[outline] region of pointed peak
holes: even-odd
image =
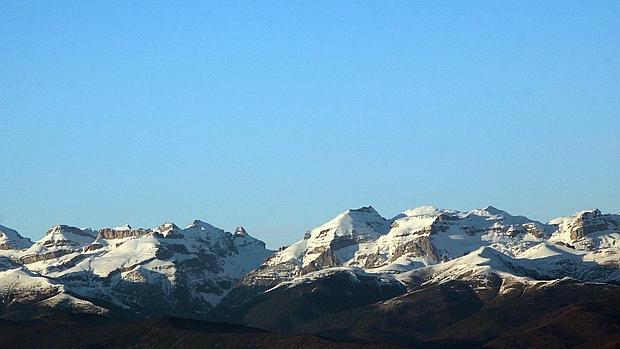
[[[247,234],[247,232],[244,227],[240,226],[236,228],[234,232],[234,235],[239,236],[246,236]]]
[[[483,210],[493,215],[495,215],[499,214],[504,213],[504,211],[497,208],[491,205],[487,205],[487,206],[483,208]]]
[[[208,223],[198,219],[195,219],[189,227],[188,225],[188,229],[193,228],[203,231],[210,232],[218,231],[222,231],[221,229],[214,226]]]
[[[163,223],[160,227],[167,229],[180,230],[180,229],[175,223],[171,222],[165,222],[167,223]]]
[[[206,225],[208,225],[209,224],[201,220],[197,219],[196,219],[191,223],[190,227],[198,227]]]
[[[161,225],[154,229],[155,230],[161,233],[173,231],[180,231],[181,229],[175,224],[171,222],[167,222],[162,224]]]
[[[502,215],[504,215],[511,216],[504,211],[496,208],[496,207],[489,205],[481,209],[475,209],[468,212],[467,215],[472,215],[477,216],[488,217]]]

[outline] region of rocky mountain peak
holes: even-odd
[[[197,219],[187,229],[181,229],[173,223],[165,223],[154,229],[123,227],[100,229],[96,240],[92,230],[62,225],[51,228],[46,236],[26,250],[0,250],[0,267],[9,270],[20,268],[43,280],[51,280],[64,288],[59,291],[114,308],[131,309],[145,315],[180,314],[200,317],[239,287],[250,286],[249,290],[240,289],[240,300],[247,301],[249,292],[262,292],[281,285],[289,287],[346,273],[344,288],[364,283],[354,289],[363,290],[371,286],[382,290],[386,283],[400,285],[401,280],[412,285],[421,282],[460,279],[485,278],[492,272],[531,278],[542,277],[546,280],[567,276],[602,281],[620,279],[617,267],[620,230],[620,216],[604,214],[597,210],[587,210],[553,221],[553,226],[534,221],[522,216],[514,216],[491,206],[466,212],[423,206],[411,209],[391,220],[385,219],[371,206],[344,211],[331,220],[300,235],[297,242],[276,252],[266,249],[263,242],[253,237],[241,225],[230,233]],[[15,231],[0,226],[0,239],[18,235]],[[552,239],[566,235],[567,242]],[[346,288],[332,294],[351,291]]]
[[[234,234],[236,236],[246,236],[247,234],[247,233],[244,227],[240,226],[235,229]]]
[[[0,225],[0,250],[24,249],[30,247],[33,243],[30,239],[22,237],[17,231],[7,227]]]
[[[490,205],[487,206],[481,209],[475,209],[468,212],[468,215],[486,217],[500,217],[504,216],[508,217],[512,217],[511,215],[506,212],[495,207]]]
[[[94,237],[93,232],[89,229],[81,229],[76,227],[65,225],[57,225],[48,230],[46,234],[51,236],[56,235],[73,235],[87,237]]]
[[[210,224],[201,220],[197,219],[192,222],[192,224],[187,228],[197,228],[200,230],[205,231],[209,231],[215,229],[219,230],[221,229],[217,228]]]
[[[177,225],[171,222],[167,222],[162,224],[153,230],[156,231],[165,236],[167,236],[170,234],[178,232],[182,229],[177,226]]]
[[[327,234],[328,230],[335,236],[359,236],[368,235],[377,236],[386,233],[389,228],[389,221],[383,217],[371,206],[367,206],[356,209],[349,209],[343,212],[328,222],[318,227],[311,230],[311,238],[319,238],[332,234]]]
[[[365,213],[373,215],[379,215],[379,213],[373,207],[369,205],[370,206],[365,206],[355,209],[349,209],[345,212],[353,213],[351,212],[361,213]]]
[[[505,213],[505,211],[499,209],[491,205],[488,205],[482,209],[492,215],[497,215]]]
[[[549,224],[557,226],[558,230],[551,238],[555,241],[560,241],[572,245],[577,245],[583,248],[590,249],[599,244],[607,245],[609,243],[608,239],[599,240],[596,236],[616,232],[620,232],[620,216],[609,214],[602,214],[599,209],[587,209],[575,213],[574,215],[555,219],[550,221]]]

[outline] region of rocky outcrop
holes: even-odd
[[[600,210],[596,209],[591,211],[585,211],[578,213],[571,221],[564,221],[559,224],[561,230],[568,233],[572,240],[576,240],[599,231],[604,231],[612,228],[617,228],[617,224],[613,221],[601,214]]]
[[[55,251],[52,251],[40,254],[36,254],[26,255],[20,257],[20,261],[24,264],[29,264],[34,263],[40,261],[44,261],[58,258],[70,253],[70,251],[64,250],[59,250]]]
[[[235,229],[234,234],[236,236],[246,236],[247,234],[247,233],[244,227],[240,226]]]
[[[337,259],[334,255],[331,249],[328,248],[320,253],[318,257],[313,260],[307,265],[301,269],[300,275],[304,275],[314,271],[334,267],[340,265]]]
[[[397,246],[389,261],[389,262],[393,262],[406,255],[412,255],[419,256],[432,259],[433,261],[437,262],[441,261],[429,236],[423,236],[413,240],[405,243],[401,245]]]
[[[577,212],[576,215],[554,219],[548,223],[557,227],[557,231],[551,236],[550,240],[562,244],[579,249],[592,250],[603,248],[612,248],[616,246],[616,242],[620,243],[620,215],[608,214],[603,214],[597,209]]]
[[[137,237],[152,233],[152,230],[139,228],[140,229],[122,229],[108,228],[104,228],[99,230],[97,235],[97,239],[120,239],[130,237]]]
[[[16,249],[14,243],[10,242],[3,242],[5,243],[0,243],[0,250],[12,250]]]

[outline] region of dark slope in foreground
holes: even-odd
[[[535,347],[558,348],[567,348],[571,347],[582,348],[620,348],[620,302],[616,299],[614,303],[603,301],[570,305],[563,307],[556,311],[549,313],[521,329],[491,341],[487,346],[491,348],[530,348]]]
[[[308,335],[290,336],[274,334],[260,329],[245,326],[177,318],[158,318],[139,321],[116,321],[108,318],[94,316],[59,315],[49,318],[18,322],[0,319],[0,348],[144,348],[216,348],[220,349],[235,348],[271,348],[275,349],[296,348],[312,349],[317,348],[360,349],[399,348],[395,346],[381,345],[370,345],[330,341]]]
[[[306,327],[308,322],[332,313],[367,305],[380,301],[389,299],[405,292],[406,288],[402,284],[395,282],[384,284],[378,283],[376,278],[368,276],[354,275],[347,272],[341,272],[316,280],[300,284],[294,287],[279,287],[268,292],[252,294],[247,287],[234,289],[228,297],[210,315],[219,321],[244,324],[281,332],[298,332]]]
[[[614,285],[592,284],[566,280],[553,285],[526,287],[521,284],[512,285],[509,290],[503,289],[501,293],[495,293],[500,285],[485,284],[491,287],[482,293],[477,291],[480,285],[459,281],[450,282],[411,292],[390,300],[329,315],[315,320],[299,331],[334,339],[397,343],[404,346],[438,348],[457,345],[461,347],[526,348],[536,347],[555,348],[620,348],[620,288]]]
[[[236,304],[226,303],[216,310],[221,314],[236,315],[222,321],[230,321],[290,334],[308,334],[327,339],[352,342],[389,343],[418,348],[468,347],[521,348],[544,346],[550,348],[567,348],[574,347],[591,348],[620,346],[620,287],[612,284],[589,283],[566,279],[550,282],[521,282],[517,279],[504,279],[492,273],[481,279],[455,280],[406,291],[384,286],[382,293],[376,293],[374,302],[360,302],[374,297],[359,297],[363,292],[374,290],[370,281],[360,282],[355,286],[346,282],[351,275],[344,271],[322,279],[314,280],[291,287],[282,287],[243,301],[241,296]]]
[[[261,298],[261,302],[250,304],[252,327],[241,325],[166,317],[140,320],[117,320],[106,316],[54,314],[40,319],[19,322],[0,319],[0,348],[251,348],[465,348],[616,348],[620,347],[620,287],[616,285],[588,283],[567,279],[551,283],[518,283],[492,276],[483,283],[461,280],[451,281],[410,291],[388,299],[365,305],[343,304],[346,310],[326,311],[334,302],[328,300],[336,294],[318,280],[283,292],[267,293],[271,299]],[[270,327],[279,332],[273,333],[256,327]],[[302,302],[304,307],[294,305]],[[264,317],[259,317],[258,308]]]

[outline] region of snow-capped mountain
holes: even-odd
[[[480,285],[499,279],[526,284],[571,278],[583,282],[620,283],[620,216],[589,210],[543,223],[506,212],[490,206],[465,212],[426,206],[409,209],[389,220],[369,206],[343,212],[331,220],[302,234],[299,241],[276,252],[266,249],[264,243],[250,235],[241,226],[230,233],[198,219],[184,229],[170,222],[153,228],[133,228],[129,225],[95,230],[59,225],[50,229],[43,238],[34,243],[8,228],[0,227],[0,296],[4,297],[4,315],[16,317],[37,314],[55,308],[78,312],[121,314],[127,316],[173,315],[198,318],[221,317],[257,326],[262,324],[239,320],[233,313],[243,318],[257,309],[253,307],[266,301],[270,308],[284,299],[294,302],[311,290],[326,288],[333,299],[326,303],[319,292],[313,306],[331,304],[338,299],[339,305],[358,306],[389,299],[409,290],[460,280]],[[36,310],[17,311],[36,303]],[[264,309],[256,315],[260,320],[266,317]],[[275,320],[286,324],[287,318]]]
[[[556,226],[557,230],[549,240],[557,243],[563,243],[581,250],[587,250],[604,249],[618,247],[616,243],[620,243],[620,215],[614,214],[603,214],[597,209],[579,211],[572,216],[559,218],[551,220],[549,224]]]
[[[262,267],[253,273],[251,283],[272,283],[272,281],[287,280],[314,271],[342,265],[351,259],[357,248],[366,243],[371,243],[389,231],[390,222],[381,216],[371,207],[362,207],[364,208],[347,210],[328,222],[305,233],[303,239],[281,250],[268,259]]]
[[[83,299],[74,296],[69,293],[64,285],[61,284],[23,268],[18,267],[0,272],[0,296],[2,294],[3,318],[14,319],[20,319],[36,317],[56,312],[67,311],[77,313],[100,314],[107,314],[108,310]]]
[[[12,229],[0,225],[0,250],[18,250],[30,247],[33,243],[30,239],[22,237],[18,232]]]
[[[436,208],[431,206],[424,206],[413,209],[409,209],[389,220],[382,217],[371,207],[345,211],[332,220],[306,233],[303,239],[276,253],[260,268],[243,279],[244,284],[276,284],[315,271],[333,267],[353,267],[375,272],[390,273],[401,272],[450,260],[463,256],[483,246],[489,246],[510,256],[516,256],[549,238],[555,230],[554,226],[534,221],[522,216],[514,216],[491,206],[466,212]]]
[[[61,225],[52,227],[43,238],[33,244],[24,243],[15,231],[6,229],[4,234],[21,243],[6,246],[20,246],[24,249],[5,250],[0,257],[5,274],[0,276],[0,292],[6,299],[8,291],[14,292],[16,288],[8,275],[20,275],[20,282],[33,283],[40,286],[20,288],[24,290],[30,289],[32,295],[24,298],[38,300],[41,293],[66,298],[63,304],[82,302],[94,302],[99,308],[132,314],[173,314],[200,318],[223,298],[241,277],[261,264],[273,252],[265,248],[263,242],[251,236],[241,227],[230,233],[204,222],[197,220],[183,230],[171,222],[152,229],[133,229],[129,225],[113,228],[104,228],[97,231]]]
[[[575,302],[610,301],[620,297],[620,252],[618,216],[601,214],[598,210],[584,211],[570,217],[553,220],[546,224],[500,210],[491,206],[466,212],[423,206],[407,210],[388,221],[370,207],[346,211],[327,223],[311,230],[299,241],[278,251],[260,267],[246,275],[213,312],[216,319],[285,332],[319,334],[337,339],[381,341],[394,341],[425,347],[418,342],[409,342],[412,338],[429,340],[428,333],[438,336],[447,334],[475,342],[501,335],[506,328],[528,326],[527,316],[520,313],[512,326],[509,319],[517,309],[541,316]],[[479,324],[498,314],[505,317],[496,328],[478,330]],[[455,323],[459,319],[467,326],[460,333],[433,332]]]
[[[19,259],[25,264],[29,264],[38,261],[42,261],[57,258],[67,254],[80,251],[95,240],[96,233],[89,229],[81,229],[64,225],[59,225],[50,229],[43,238],[30,246]]]

